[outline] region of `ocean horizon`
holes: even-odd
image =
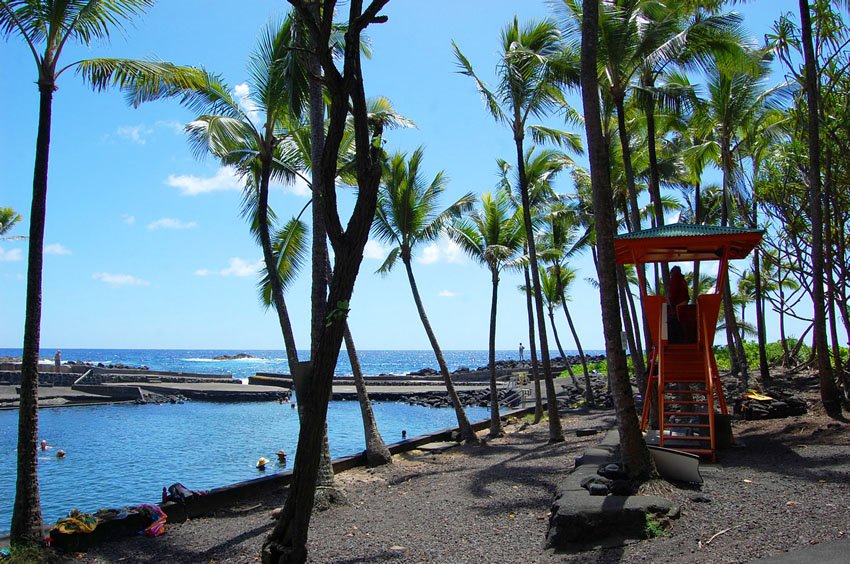
[[[109,365],[121,364],[136,367],[145,366],[152,370],[210,374],[230,374],[236,379],[245,379],[257,373],[272,373],[289,374],[289,369],[285,351],[280,349],[126,349],[101,348],[62,348],[62,362],[81,362]],[[425,368],[438,369],[433,350],[415,350],[358,350],[358,356],[364,375],[373,376],[384,374],[402,375]],[[489,354],[487,350],[444,350],[443,354],[450,371],[466,368],[473,370],[487,367]],[[343,347],[340,353],[335,371],[335,375],[349,375],[351,371],[348,355]],[[519,350],[496,350],[496,361],[519,361]],[[21,348],[0,348],[0,357],[21,357]],[[57,349],[42,348],[39,356],[46,361],[53,359]],[[237,355],[244,353],[253,358],[216,360],[216,357]],[[309,351],[299,351],[299,359],[309,359]],[[587,355],[605,354],[602,350],[586,350]],[[549,351],[552,358],[560,356],[559,351]],[[565,355],[579,354],[574,350],[565,350]],[[529,351],[525,349],[525,360],[529,360]]]

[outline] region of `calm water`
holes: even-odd
[[[260,476],[254,466],[260,455],[276,461],[275,451],[282,448],[294,459],[298,432],[297,413],[288,404],[264,403],[219,404],[188,401],[184,404],[140,405],[121,405],[43,409],[39,415],[39,436],[68,453],[64,459],[57,459],[51,449],[38,459],[41,500],[45,522],[52,522],[74,508],[90,511],[103,507],[114,507],[159,501],[162,487],[179,481],[191,489],[206,489]],[[380,430],[388,443],[400,440],[400,430],[406,429],[409,437],[456,425],[453,410],[420,407],[391,402],[379,402],[374,408]],[[9,532],[14,496],[16,473],[17,410],[0,411],[0,535]],[[364,450],[362,423],[358,402],[331,402],[329,409],[329,437],[332,455],[336,457]],[[488,418],[488,408],[467,408],[468,415],[472,421]],[[282,470],[273,462],[266,473]]]
[[[56,459],[54,450],[46,452],[39,460],[40,493],[45,522],[53,522],[75,507],[85,511],[159,501],[162,487],[179,481],[191,489],[208,489],[259,476],[254,464],[261,455],[276,461],[275,452],[282,447],[290,456],[290,465],[296,449],[298,426],[297,414],[288,404],[266,403],[219,404],[189,401],[181,405],[121,405],[41,409],[39,416],[39,436],[67,453],[66,459]],[[288,373],[284,352],[277,350],[168,350],[62,349],[63,360],[126,364],[160,370],[222,374],[232,374],[236,378],[246,378],[258,372]],[[412,437],[456,425],[454,413],[451,408],[427,408],[391,402],[378,402],[373,406],[380,430],[388,443],[399,441],[402,428]],[[16,476],[17,410],[0,411],[0,535],[9,532]],[[330,444],[333,457],[351,454],[365,449],[359,406],[356,402],[331,402],[328,415]],[[436,365],[432,351],[359,351],[364,373],[371,375],[386,373],[400,374]],[[444,351],[450,370],[462,367],[476,368],[487,364],[487,351]],[[489,408],[467,408],[468,417],[474,421],[489,418]],[[244,352],[257,358],[216,362],[212,357]],[[347,355],[342,351],[335,373],[350,374]],[[517,359],[517,351],[499,351],[496,359]],[[0,356],[21,356],[21,349],[0,349]],[[42,349],[41,358],[53,358],[55,349]],[[282,470],[273,463],[267,473]]]

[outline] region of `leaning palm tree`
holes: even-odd
[[[450,236],[468,255],[488,268],[491,276],[492,292],[490,318],[489,347],[490,389],[491,403],[491,418],[489,436],[496,437],[503,435],[499,410],[495,353],[496,347],[496,328],[499,280],[503,268],[520,264],[516,256],[521,252],[524,240],[524,231],[520,213],[512,208],[509,195],[503,191],[499,191],[495,196],[488,192],[481,195],[481,209],[454,223],[449,229]]]
[[[446,179],[442,172],[437,174],[429,184],[425,181],[420,170],[424,152],[420,146],[407,158],[407,154],[397,153],[386,162],[378,198],[376,214],[373,224],[373,231],[379,239],[394,246],[378,271],[382,274],[388,274],[400,258],[405,268],[419,315],[433,350],[456,415],[461,436],[467,441],[474,442],[478,441],[456,392],[440,347],[425,311],[412,270],[412,255],[417,245],[436,240],[450,221],[469,209],[474,201],[472,194],[467,194],[444,210],[439,210],[439,198],[446,186]]]
[[[510,127],[516,148],[517,170],[528,249],[529,263],[540,340],[541,356],[546,384],[549,421],[549,442],[560,442],[564,440],[551,367],[543,303],[532,223],[528,179],[526,175],[524,143],[529,116],[541,117],[554,108],[569,108],[558,86],[577,79],[577,66],[574,58],[565,57],[561,45],[561,37],[556,25],[552,21],[533,22],[521,27],[516,18],[502,30],[500,58],[498,65],[498,87],[492,92],[476,74],[470,62],[453,42],[454,51],[461,73],[472,78],[483,97],[489,112],[498,121]],[[531,133],[535,141],[552,141],[578,148],[577,139],[562,132],[539,126],[531,126]]]
[[[12,543],[42,542],[41,526],[42,522],[37,478],[38,376],[38,359],[40,337],[43,250],[52,110],[53,99],[59,77],[67,70],[81,64],[76,62],[63,67],[60,62],[65,46],[72,42],[88,45],[97,40],[109,39],[111,31],[122,28],[125,22],[139,16],[154,4],[154,0],[80,0],[57,2],[46,2],[42,0],[0,0],[0,35],[19,38],[26,44],[33,56],[37,72],[37,84],[40,97],[30,220],[27,284],[18,434],[18,460],[16,493],[11,528]],[[178,81],[192,77],[181,76]]]

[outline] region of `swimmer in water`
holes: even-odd
[[[48,449],[48,445],[46,440],[42,440],[40,444],[40,448],[42,451],[46,451]]]

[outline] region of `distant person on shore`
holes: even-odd
[[[524,361],[524,352],[525,348],[521,341],[519,344],[519,360],[520,362]]]
[[[55,367],[57,371],[61,371],[61,357],[62,355],[61,350],[57,350],[55,354],[54,359]]]

